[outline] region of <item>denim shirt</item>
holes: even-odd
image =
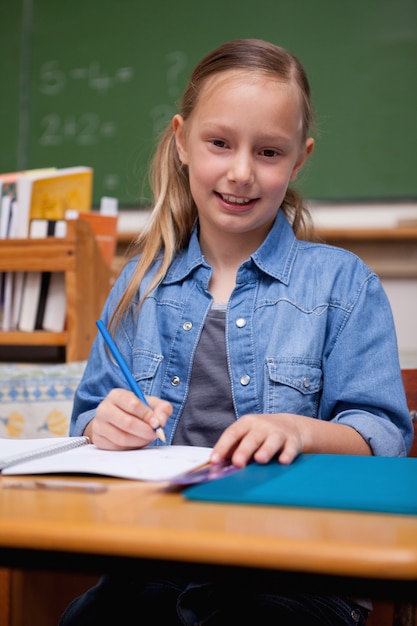
[[[235,287],[228,302],[226,320],[226,349],[236,419],[248,413],[292,413],[345,424],[357,430],[370,445],[375,455],[405,456],[411,447],[413,429],[402,383],[395,330],[390,305],[378,277],[354,254],[331,246],[297,240],[283,212],[279,210],[271,231],[260,247],[238,269]],[[168,443],[171,443],[186,400],[196,347],[208,312],[212,304],[209,283],[212,270],[200,250],[197,225],[186,249],[176,255],[163,281],[145,300],[139,314],[134,314],[135,305],[155,272],[156,264],[150,270],[140,286],[136,302],[116,330],[115,340],[135,378],[146,395],[158,396],[172,403],[173,412],[164,429]],[[113,387],[128,388],[121,372],[109,357],[101,337],[96,336],[83,377],[76,392],[70,430],[70,435],[81,435],[99,404]],[[106,325],[136,266],[137,258],[126,265],[111,291],[102,313],[102,319]],[[152,445],[161,445],[157,438]]]

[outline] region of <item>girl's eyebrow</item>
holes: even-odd
[[[213,128],[218,131],[223,131],[225,132],[230,131],[230,126],[227,125],[221,122],[217,121],[213,119],[214,120],[209,120],[201,122],[200,124],[203,129],[208,129],[209,131],[212,127]]]
[[[204,132],[210,132],[214,134],[236,132],[236,129],[231,126],[227,125],[223,123],[212,120],[213,121],[202,122],[201,126]],[[284,142],[286,143],[291,141],[293,137],[279,134],[271,134],[265,133],[256,138],[258,143],[274,144],[278,142],[281,144]]]

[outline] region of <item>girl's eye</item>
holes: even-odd
[[[266,157],[271,158],[278,156],[278,151],[273,149],[265,149],[261,151],[261,154]]]
[[[212,139],[212,144],[217,147],[221,148],[225,148],[226,146],[226,142],[222,140],[218,139],[214,139],[213,141]]]

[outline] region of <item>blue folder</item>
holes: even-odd
[[[298,507],[375,512],[417,515],[417,458],[379,457],[321,454],[302,454],[290,465],[281,465],[276,460],[264,465],[253,463],[244,468],[222,478],[189,487],[183,491],[184,497],[190,500],[230,503]]]

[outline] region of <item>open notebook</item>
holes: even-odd
[[[223,478],[187,488],[183,493],[187,499],[200,501],[329,509],[349,510],[417,515],[417,458],[376,457],[322,454],[305,454],[300,456],[290,465],[280,465],[276,460],[264,465],[254,463]]]
[[[88,437],[55,437],[57,438],[25,439],[19,440],[0,438],[0,470],[3,475],[54,474],[72,473],[79,474],[92,474],[138,480],[157,481],[167,481],[200,467],[209,461],[211,448],[188,446],[158,446],[126,451],[109,451],[100,449],[90,443]]]

